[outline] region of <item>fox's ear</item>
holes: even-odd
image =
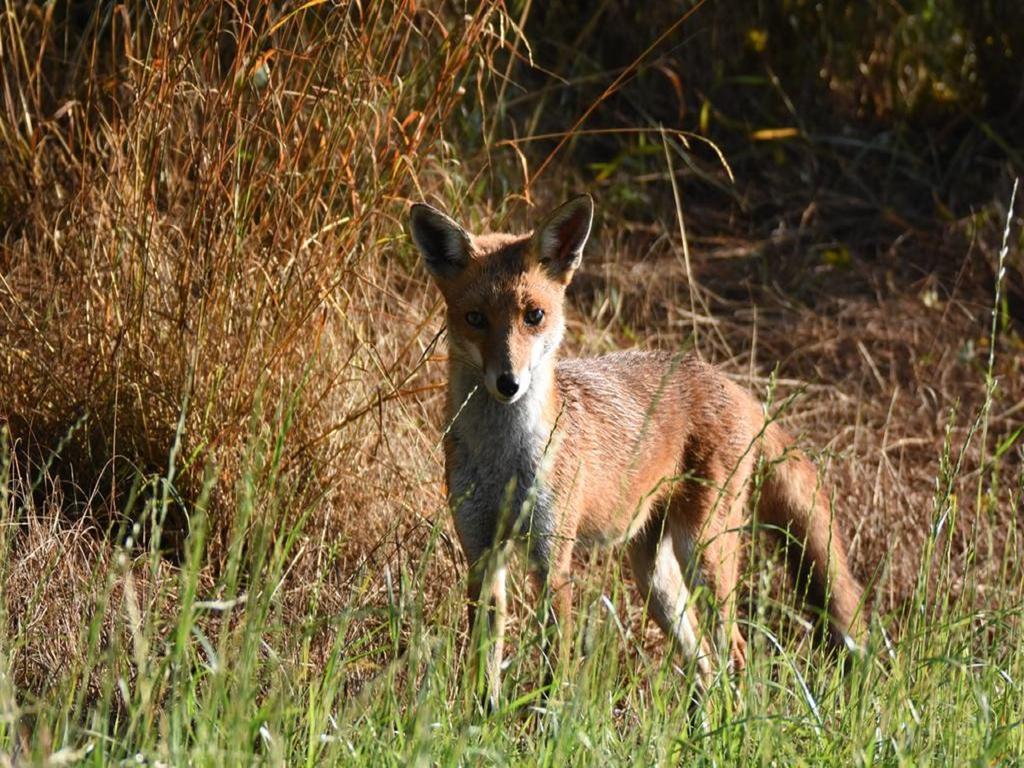
[[[538,260],[553,278],[567,284],[582,261],[582,252],[590,233],[593,216],[594,204],[590,195],[585,194],[570,200],[557,208],[534,233],[534,247]]]
[[[410,209],[410,229],[413,240],[422,255],[426,268],[435,278],[446,279],[454,277],[465,268],[469,261],[471,253],[471,237],[465,230],[447,215],[429,205],[422,203],[416,203]]]

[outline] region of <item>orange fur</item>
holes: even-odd
[[[762,521],[789,532],[804,547],[792,557],[806,581],[808,598],[829,613],[835,639],[862,636],[861,592],[848,567],[842,541],[814,467],[777,424],[766,422],[758,401],[715,369],[692,356],[636,352],[557,362],[556,353],[564,328],[564,292],[579,261],[590,227],[592,202],[585,196],[560,207],[533,234],[472,236],[434,208],[414,206],[412,234],[446,300],[450,356],[446,473],[457,530],[472,567],[469,588],[471,629],[477,603],[483,598],[499,642],[487,664],[490,697],[497,699],[504,612],[504,566],[490,585],[480,567],[490,551],[512,538],[525,538],[538,579],[552,592],[555,617],[564,634],[571,620],[571,555],[578,544],[627,542],[633,567],[654,619],[685,654],[695,658],[702,675],[710,673],[710,635],[699,626],[689,592],[698,582],[707,585],[717,607],[717,620],[735,668],[744,666],[747,646],[733,616],[747,500],[759,460],[767,466],[759,512]]]

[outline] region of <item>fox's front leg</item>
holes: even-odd
[[[507,554],[502,547],[491,556],[481,558],[471,567],[467,590],[467,612],[470,643],[469,667],[473,676],[475,694],[478,700],[486,700],[486,705],[492,711],[496,711],[500,702],[501,682],[501,666],[503,658],[507,608]],[[478,627],[478,609],[482,606],[485,612],[484,624]]]
[[[502,661],[507,608],[506,589],[508,550],[498,533],[498,516],[492,513],[489,499],[479,492],[479,478],[475,472],[459,473],[456,468],[466,465],[465,457],[459,457],[454,439],[445,440],[447,482],[450,489],[449,502],[460,544],[468,564],[467,597],[468,640],[466,661],[475,698],[493,711],[499,705]],[[484,611],[483,622],[479,615],[481,607]]]
[[[532,554],[534,563],[533,574],[536,592],[541,603],[539,612],[542,635],[542,650],[546,665],[545,684],[549,685],[553,682],[555,670],[559,663],[567,661],[573,642],[572,594],[571,567],[574,538],[568,535],[559,537],[559,541],[545,551],[538,552],[536,547]]]

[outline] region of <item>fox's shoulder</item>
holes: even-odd
[[[714,366],[689,353],[628,351],[591,358],[571,359],[558,363],[556,379],[563,407],[577,425],[583,426],[591,417],[600,416],[606,421],[628,428],[656,413],[661,421],[682,418],[694,428],[713,429],[724,423],[733,423],[759,411],[751,396]]]
[[[686,384],[712,380],[716,375],[714,369],[693,355],[659,351],[623,351],[597,357],[568,359],[558,362],[555,379],[565,400],[586,400],[617,401],[623,405],[648,403],[652,398],[672,392],[677,394]]]
[[[691,353],[676,353],[665,351],[648,351],[633,350],[612,353],[602,356],[568,359],[560,361],[557,366],[558,379],[568,384],[602,380],[616,382],[625,382],[650,380],[663,381],[666,376],[687,375],[714,375],[715,369]]]

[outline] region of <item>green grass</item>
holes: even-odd
[[[807,643],[807,634],[768,579],[778,568],[761,567],[751,580],[754,609],[744,630],[751,642],[751,666],[735,681],[722,675],[704,698],[704,727],[690,717],[690,676],[637,634],[635,592],[625,582],[614,559],[594,560],[581,595],[576,650],[567,666],[558,668],[551,692],[542,697],[539,633],[524,594],[512,631],[501,711],[482,714],[462,669],[464,638],[460,583],[435,605],[426,605],[421,587],[427,562],[436,557],[443,531],[434,529],[419,569],[356,574],[355,582],[386,582],[386,601],[357,589],[343,611],[326,614],[313,595],[308,605],[293,606],[282,584],[300,538],[298,529],[234,539],[227,567],[212,583],[203,584],[204,525],[202,513],[195,515],[185,560],[170,579],[154,542],[148,555],[128,546],[117,550],[108,571],[79,585],[89,597],[79,623],[71,627],[83,652],[55,671],[41,697],[13,688],[11,662],[29,643],[32,627],[5,616],[0,683],[0,750],[11,759],[43,764],[116,764],[122,761],[173,764],[465,764],[623,764],[650,763],[860,765],[1001,763],[1024,754],[1024,640],[1021,571],[1017,562],[1006,562],[1004,583],[991,585],[983,602],[968,588],[957,601],[944,597],[950,574],[942,547],[928,547],[918,593],[901,615],[875,615],[867,653],[840,664]],[[11,562],[10,546],[34,513],[12,483],[4,481],[2,563]],[[237,521],[246,520],[251,503],[272,503],[272,478],[239,489]],[[955,508],[940,474],[931,525],[936,533]],[[153,499],[146,513],[160,517],[165,500]],[[942,471],[955,471],[955,456],[945,455]],[[325,650],[316,647],[323,634],[333,638]]]

